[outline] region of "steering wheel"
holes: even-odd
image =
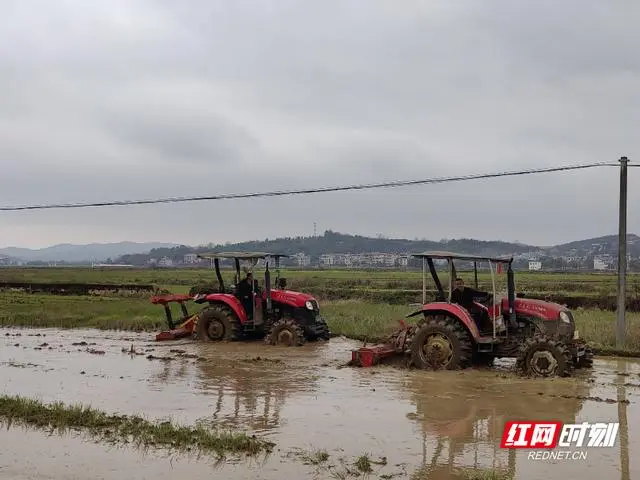
[[[493,304],[493,294],[491,293],[487,293],[487,295],[483,297],[478,297],[480,300],[477,302],[487,307],[491,307]]]

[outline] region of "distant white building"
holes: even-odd
[[[305,253],[297,253],[291,256],[292,259],[297,265],[302,267],[310,265],[311,261],[311,257],[308,255],[303,254]]]
[[[161,258],[159,262],[158,261],[158,266],[163,267],[171,267],[173,266],[173,262],[170,258],[165,256],[166,257]]]
[[[194,264],[199,263],[199,259],[196,253],[190,253],[184,255],[183,260],[185,264]]]
[[[335,261],[335,255],[329,254],[323,254],[319,256],[319,261],[321,265],[334,265]]]
[[[542,266],[542,263],[539,261],[529,261],[529,271],[537,271],[541,270]]]
[[[610,268],[610,264],[602,258],[598,257],[594,257],[594,262],[593,266],[594,270],[603,271],[603,270],[607,270]]]

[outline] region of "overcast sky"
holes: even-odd
[[[77,202],[233,193],[423,178],[616,160],[623,154],[640,163],[640,56],[640,2],[580,0],[521,2],[508,1],[240,0],[4,0],[0,20],[0,206],[40,203]],[[0,246],[40,247],[61,242],[162,241],[195,244],[313,234],[314,220],[319,233],[327,229],[346,233],[432,239],[468,237],[545,245],[617,232],[618,168],[610,168],[473,182],[306,196],[162,205],[0,213]],[[632,168],[629,177],[629,231],[640,233],[639,172]]]

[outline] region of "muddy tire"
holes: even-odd
[[[521,346],[516,361],[516,371],[522,375],[536,377],[551,377],[553,376],[564,377],[572,376],[574,365],[573,357],[569,348],[566,344],[559,339],[550,337],[543,335],[536,335],[536,336],[526,339]]]
[[[472,357],[472,344],[470,335],[457,319],[443,315],[427,316],[420,322],[411,340],[410,351],[412,365],[422,369],[443,369],[450,370],[467,368],[471,365]]]
[[[233,341],[238,339],[240,327],[237,319],[231,310],[223,306],[213,306],[202,310],[195,321],[194,332],[195,338],[201,341],[213,342],[218,341]]]
[[[575,357],[573,363],[575,369],[588,369],[593,368],[593,359],[594,355],[593,350],[589,347],[585,346],[585,355],[576,360]]]
[[[317,340],[328,341],[331,337],[331,333],[327,324],[323,319],[318,322],[322,327],[322,332],[318,334],[307,335],[306,338],[307,341],[319,341]]]
[[[275,322],[267,334],[264,339],[265,344],[272,345],[299,346],[303,345],[306,341],[303,330],[292,318],[284,317],[284,318]]]

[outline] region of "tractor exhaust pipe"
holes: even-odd
[[[265,274],[265,286],[266,300],[266,304],[267,312],[271,313],[272,309],[271,288],[270,276],[269,265],[267,261],[266,265]]]
[[[215,271],[219,284],[220,292],[223,293],[225,292],[225,288],[223,279],[220,270],[219,259],[215,257],[214,261]]]
[[[507,276],[508,296],[509,318],[509,323],[512,328],[517,328],[517,325],[515,309],[515,283],[514,274],[511,262],[508,265]]]

